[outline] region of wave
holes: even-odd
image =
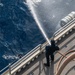
[[[0,6],[3,7],[4,6],[3,3],[0,3]]]
[[[13,59],[11,60],[16,59],[16,60],[19,59],[19,56],[11,55],[3,55],[2,57],[7,60]]]

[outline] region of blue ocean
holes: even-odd
[[[31,14],[29,9],[28,9],[27,5],[26,5],[22,2],[25,0],[2,0],[1,3],[4,4],[0,6],[0,70],[7,65],[12,62],[18,59],[18,55],[20,54],[24,55],[25,54],[39,44],[44,42],[45,40],[42,35],[38,27],[37,26],[35,21]],[[23,9],[25,10],[22,10]]]
[[[39,28],[37,25],[36,21],[31,12],[31,11],[28,6],[25,0],[0,0],[0,70],[2,69],[10,63],[11,63],[18,60],[18,55],[22,55],[22,56],[29,52],[29,51],[35,47],[39,44],[41,44],[45,42],[46,41]],[[35,2],[37,0],[33,0],[34,2],[32,2],[32,3],[34,7],[35,12],[37,15],[37,17],[46,33],[49,38],[54,34],[54,32],[60,28],[60,25],[58,24],[60,20],[72,11],[74,11],[75,9],[75,0],[56,0],[58,1],[52,0],[38,0],[38,3]]]

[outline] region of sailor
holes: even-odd
[[[50,66],[49,59],[49,55],[51,57],[51,61],[54,61],[54,52],[60,49],[59,48],[57,45],[56,45],[54,40],[51,40],[51,45],[46,46],[45,51],[46,49],[46,53],[45,54],[47,63],[44,63],[45,66]]]

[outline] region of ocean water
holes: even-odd
[[[1,0],[0,7],[0,70],[10,63],[14,61],[19,59],[18,56],[20,54],[24,55],[25,54],[39,44],[44,42],[45,40],[40,31],[37,25],[36,24],[36,23],[30,12],[30,10],[29,10],[27,5],[26,5],[24,0]]]
[[[33,15],[32,16],[32,11],[28,6],[28,5],[25,0],[0,0],[0,70],[6,66],[10,63],[12,63],[14,61],[19,59],[18,56],[20,54],[24,55],[25,54],[31,50],[32,49],[39,44],[41,44],[46,41],[39,28],[37,25],[36,21]],[[31,2],[34,9],[34,11],[38,19],[38,20],[42,26],[42,27],[49,38],[54,34],[54,32],[60,28],[59,21],[68,14],[73,11],[75,11],[75,0],[30,0],[33,2]]]

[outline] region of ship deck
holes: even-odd
[[[55,54],[55,59],[53,63],[50,62],[50,67],[46,67],[42,64],[46,63],[45,52],[41,53],[38,57],[39,58],[37,58],[24,68],[23,67],[19,73],[18,71],[16,75],[57,75],[55,74],[56,72],[58,63],[60,59],[60,58],[62,55],[57,52]],[[63,39],[57,43],[60,48],[59,52],[63,54],[67,52],[67,51],[74,50],[75,50],[75,30],[73,31],[68,35],[67,34],[65,38],[61,38]],[[62,72],[61,75],[75,75],[75,60],[73,60],[69,62]],[[64,58],[62,61],[63,62],[66,58],[67,57],[70,55],[70,54],[65,57]]]

